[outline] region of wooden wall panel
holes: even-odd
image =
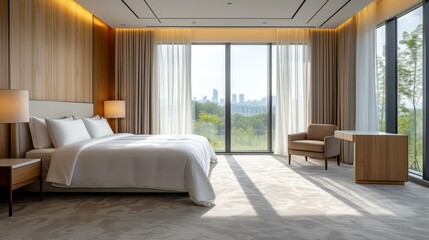
[[[8,14],[8,0],[0,0],[0,89],[8,89],[9,87],[9,36],[8,31],[9,27]]]
[[[94,58],[94,70],[93,68],[94,75],[93,84],[94,90],[93,94],[94,98],[94,114],[104,116],[104,101],[114,99],[114,61],[115,57],[114,40],[114,30],[94,16],[94,50],[93,54]],[[113,122],[111,122],[111,126],[114,126]]]
[[[10,45],[11,81],[11,88],[30,90],[30,99],[78,102],[92,102],[92,66],[93,43],[92,14],[72,0],[12,0],[10,4],[10,36],[12,40]]]
[[[0,0],[0,89],[8,89],[9,87],[9,36],[8,31],[9,27],[8,14],[8,0]],[[9,156],[9,124],[0,124],[0,158],[3,158]]]

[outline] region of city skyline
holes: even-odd
[[[212,89],[212,95],[211,97],[206,95],[199,99],[197,97],[193,97],[192,99],[193,101],[204,102],[214,102],[223,105],[225,100],[224,98],[218,98],[218,90],[216,89]],[[259,99],[246,100],[245,98],[245,94],[239,93],[232,93],[231,96],[231,102],[232,104],[237,103],[249,103],[264,101],[266,102],[267,97],[263,97]],[[274,99],[275,101],[276,97],[274,94],[273,97],[273,105],[275,105]]]
[[[230,85],[232,93],[236,93],[238,98],[238,93],[244,93],[247,100],[259,99],[266,95],[268,85],[267,78],[269,69],[267,63],[268,61],[267,56],[268,46],[264,45],[248,46],[250,45],[235,45],[231,47],[231,66],[230,73],[231,83]],[[192,45],[192,64],[191,68],[192,88],[192,96],[201,99],[206,96],[212,101],[212,89],[218,89],[218,102],[220,102],[220,98],[225,98],[225,82],[226,78],[225,59],[225,45]],[[275,66],[273,66],[273,76],[274,76]]]

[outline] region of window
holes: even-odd
[[[271,77],[273,65],[271,55],[271,44],[193,44],[192,49],[192,98],[194,106],[193,119],[193,133],[207,137],[217,152],[272,152],[271,146],[273,119],[271,113],[275,108],[275,98],[268,89],[271,85]],[[272,102],[268,101],[271,96]]]
[[[385,117],[386,107],[385,100],[386,102],[385,91],[385,87],[386,77],[385,70],[386,72],[385,65],[386,62],[385,57],[385,25],[384,25],[377,28],[377,46],[376,53],[377,51],[376,60],[376,65],[377,73],[376,82],[377,92],[378,100],[377,98],[378,109],[379,127],[379,131],[384,132],[386,129]]]
[[[268,128],[267,124],[268,118],[268,93],[267,89],[268,85],[268,45],[231,45],[231,139],[231,147],[232,151],[263,151],[268,149]]]
[[[423,101],[423,52],[422,7],[420,7],[402,16],[397,19],[397,45],[398,51],[397,74],[398,84],[397,89],[398,114],[397,118],[398,126],[398,133],[407,134],[409,137],[409,167],[410,171],[420,174],[422,173],[423,157],[423,111],[422,107]]]
[[[193,116],[193,133],[207,137],[210,142],[216,151],[225,151],[225,45],[192,45],[192,83]]]

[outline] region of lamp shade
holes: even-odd
[[[117,100],[112,100],[110,101],[104,101],[104,117],[107,118],[125,118],[125,101]]]
[[[0,90],[0,123],[10,123],[29,122],[29,94],[27,90]]]

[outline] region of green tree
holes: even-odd
[[[383,55],[381,56],[377,56],[377,87],[378,103],[378,107],[381,115],[379,119],[379,127],[380,131],[385,131],[385,70],[385,59],[384,48],[383,51]]]
[[[421,152],[419,141],[422,141],[418,134],[418,112],[422,105],[423,89],[422,63],[423,37],[422,25],[418,25],[415,30],[409,33],[404,31],[402,35],[402,39],[399,41],[400,49],[398,56],[398,90],[399,104],[398,127],[402,132],[410,135],[410,154],[411,161],[410,168],[421,171],[421,167],[419,163],[419,156],[418,152]],[[411,111],[406,103],[411,104]]]

